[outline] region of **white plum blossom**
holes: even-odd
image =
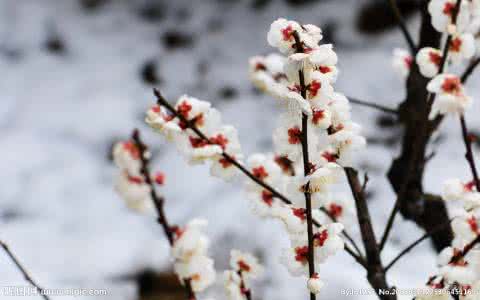
[[[208,222],[203,219],[192,219],[186,226],[182,228],[177,228],[174,233],[174,242],[172,248],[172,255],[175,259],[183,261],[187,261],[194,256],[200,256],[205,255],[208,248],[209,243],[208,239],[203,232],[204,228],[207,226]]]
[[[319,294],[321,290],[324,285],[324,281],[320,280],[318,273],[315,273],[313,276],[308,279],[307,286],[309,290],[312,294]]]
[[[145,122],[152,128],[156,131],[163,134],[168,140],[172,140],[176,134],[177,134],[182,130],[177,122],[173,121],[174,117],[169,114],[165,108],[155,105],[148,110],[146,114]]]
[[[392,65],[393,69],[401,78],[405,78],[409,75],[413,60],[413,59],[410,53],[404,49],[396,48],[393,52]]]
[[[470,12],[469,1],[462,1],[458,15],[456,24],[452,24],[452,20],[454,11],[458,0],[431,0],[428,6],[428,10],[431,16],[433,26],[437,31],[442,32],[454,33],[457,32],[463,32],[467,27],[470,21],[471,14]]]
[[[475,40],[473,35],[469,33],[464,33],[464,34],[453,36],[450,43],[448,55],[449,60],[453,63],[461,63],[466,60],[471,59],[474,55],[476,51],[475,46]]]
[[[425,77],[431,78],[437,75],[439,71],[440,66],[442,59],[442,55],[441,50],[430,47],[426,47],[419,50],[416,56],[416,63],[418,64],[420,73]]]
[[[272,47],[276,47],[281,52],[285,54],[291,54],[296,51],[294,33],[297,32],[300,38],[303,43],[303,47],[307,49],[311,49],[317,46],[322,37],[321,31],[318,27],[311,25],[302,26],[296,22],[280,18],[273,22],[268,33],[267,38],[268,42]]]
[[[214,283],[216,276],[216,272],[214,268],[214,263],[212,259],[206,256],[194,256],[188,261],[179,261],[175,262],[174,266],[174,270],[183,284],[185,280],[189,280],[191,287],[194,292],[202,292]]]
[[[428,83],[427,88],[428,91],[437,95],[432,107],[430,118],[431,119],[435,118],[439,114],[443,115],[448,113],[455,114],[463,114],[465,110],[472,105],[472,98],[465,94],[464,88],[459,77],[452,74],[439,74]]]
[[[145,183],[143,177],[139,176],[131,176],[125,171],[118,174],[116,179],[115,186],[116,190],[125,202],[128,208],[134,211],[142,213],[150,211],[153,207],[150,191],[151,191],[150,186]]]
[[[140,158],[141,154],[140,151],[133,141],[126,141],[124,142],[120,142],[115,144],[113,148],[113,154],[112,152],[114,162],[118,168],[125,170],[130,176],[139,176],[140,174],[141,163]]]
[[[242,252],[238,250],[232,250],[231,253],[230,263],[230,267],[235,271],[240,273],[244,279],[253,279],[257,278],[263,274],[263,268],[256,257],[249,253]]]
[[[216,273],[213,260],[207,256],[207,252],[209,241],[207,236],[202,232],[207,225],[207,221],[202,219],[193,219],[185,226],[181,228],[175,228],[173,235],[172,256],[175,258],[174,267],[175,272],[183,284],[188,279],[194,292],[201,292],[211,285],[215,281]]]
[[[301,116],[294,115],[287,113],[280,115],[279,126],[274,130],[273,137],[273,142],[276,150],[276,154],[286,157],[293,161],[297,161],[302,155],[302,123]],[[307,133],[309,152],[314,153],[317,146],[318,137],[311,129]]]
[[[339,223],[333,223],[314,229],[314,256],[316,264],[321,264],[329,257],[333,255],[344,247],[344,243],[342,239],[339,235],[343,230],[343,226]],[[291,248],[285,249],[280,261],[287,267],[292,276],[300,276],[308,274],[308,241],[306,233],[294,235],[291,236]]]

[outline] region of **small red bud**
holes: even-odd
[[[164,185],[165,181],[165,174],[161,172],[158,172],[155,176],[155,180],[156,184],[160,185]]]

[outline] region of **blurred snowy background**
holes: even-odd
[[[162,232],[153,218],[131,214],[126,208],[112,188],[114,169],[109,158],[109,150],[113,142],[129,135],[133,126],[142,129],[146,141],[153,146],[155,168],[167,173],[167,186],[162,190],[167,200],[167,213],[173,221],[180,224],[195,216],[207,217],[216,267],[220,271],[226,268],[230,249],[234,247],[255,252],[262,258],[269,274],[254,288],[255,299],[306,299],[305,281],[293,279],[277,261],[281,248],[288,243],[279,224],[261,220],[251,213],[241,187],[209,177],[207,167],[189,167],[171,145],[166,144],[143,125],[143,111],[153,103],[151,88],[156,85],[172,102],[184,92],[210,101],[224,114],[224,119],[238,128],[245,153],[268,150],[271,146],[271,132],[279,110],[274,100],[255,91],[248,80],[247,63],[249,57],[274,51],[267,45],[266,36],[270,23],[279,16],[319,25],[324,29],[327,42],[333,42],[339,55],[340,76],[335,89],[348,95],[394,107],[404,96],[403,82],[391,71],[391,55],[393,48],[405,45],[397,28],[385,26],[393,21],[382,0],[307,1],[253,0],[0,0],[0,131],[2,135],[0,153],[5,160],[2,168],[0,196],[0,238],[8,243],[42,286],[50,288],[107,288],[109,295],[90,299],[184,299],[169,272],[170,264],[168,247]],[[361,170],[370,174],[369,200],[377,232],[381,233],[395,198],[384,175],[398,149],[399,129],[390,127],[390,117],[355,105],[353,118],[364,126],[370,144],[360,160]],[[458,125],[454,120],[446,120],[434,145],[437,154],[427,169],[425,181],[428,191],[439,191],[441,181],[452,176],[467,177],[468,170],[464,161]],[[375,299],[375,296],[346,297],[340,294],[342,289],[368,287],[363,270],[343,253],[326,263],[319,272],[327,284],[321,296],[327,299]],[[390,271],[389,280],[399,288],[421,287],[435,267],[435,252],[426,241]],[[422,234],[415,225],[398,218],[391,242],[383,254],[387,262],[407,244]],[[27,284],[4,254],[0,251],[0,282],[2,286]],[[480,107],[476,104],[469,119],[472,129],[480,128],[480,118],[474,118]],[[478,77],[474,76],[469,86],[472,94],[479,95]],[[209,294],[219,299],[225,299],[219,283]],[[418,20],[413,15],[408,24],[416,31]],[[403,10],[408,11],[412,1],[403,1]]]

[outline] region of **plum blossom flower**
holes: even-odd
[[[212,259],[206,256],[193,256],[190,260],[186,262],[182,261],[176,261],[174,264],[174,270],[177,275],[182,283],[185,283],[185,280],[189,280],[191,287],[194,292],[201,292],[203,291],[214,283],[216,276],[216,272],[214,268],[214,263]]]
[[[270,45],[279,49],[279,51],[285,54],[293,54],[296,50],[295,43],[294,32],[298,33],[303,44],[303,47],[307,49],[311,49],[318,45],[318,42],[322,39],[321,30],[317,27],[313,25],[306,25],[302,27],[301,25],[294,21],[291,21],[281,18],[272,23],[266,39]]]
[[[450,43],[448,55],[449,60],[457,64],[469,59],[471,59],[474,55],[476,50],[475,47],[475,41],[474,36],[470,33],[464,33],[464,34],[453,36],[453,37]]]
[[[315,229],[313,237],[314,241],[314,256],[316,264],[320,264],[328,258],[336,253],[344,247],[344,243],[339,235],[343,229],[343,225],[339,223],[334,223],[325,225]],[[308,274],[308,239],[306,234],[291,235],[291,248],[284,250],[280,261],[287,267],[292,276],[300,276]]]
[[[276,150],[276,154],[286,157],[295,162],[302,155],[302,130],[301,117],[289,114],[284,114],[280,116],[279,126],[274,130],[273,137],[273,142]],[[317,146],[318,136],[311,130],[307,131],[308,137],[308,143],[309,151],[314,152]]]
[[[287,76],[284,72],[284,67],[286,58],[276,53],[273,53],[266,56],[256,56],[249,59],[249,72],[252,83],[260,90],[269,94],[275,98],[281,99],[285,88],[288,84]]]
[[[230,267],[235,271],[241,273],[244,279],[253,279],[257,278],[263,274],[263,268],[256,257],[249,253],[242,252],[238,250],[232,250],[231,253],[230,263]]]
[[[466,257],[457,262],[451,262],[452,258],[461,250],[451,247],[447,247],[439,254],[438,259],[438,263],[440,266],[440,274],[447,282],[452,283],[457,282],[463,284],[472,284],[475,280],[477,275],[475,270],[476,264],[470,264],[469,261],[470,254]]]
[[[146,114],[145,122],[152,128],[156,131],[163,134],[168,140],[172,140],[175,134],[177,134],[182,130],[176,121],[175,121],[173,116],[169,114],[165,108],[155,105],[148,110]]]
[[[470,19],[470,11],[468,1],[462,1],[458,15],[456,24],[452,24],[453,16],[457,2],[457,0],[431,0],[428,6],[428,10],[431,16],[433,26],[437,31],[445,33],[463,32],[467,27],[469,23]]]
[[[317,272],[314,275],[310,277],[307,283],[307,286],[309,290],[312,294],[319,294],[321,290],[324,285],[324,283],[320,278]]]
[[[115,188],[116,190],[125,202],[128,208],[134,211],[141,213],[147,212],[152,210],[153,206],[151,197],[150,192],[151,190],[149,185],[145,183],[143,177],[139,176],[132,176],[128,174],[129,173],[125,171],[118,174],[116,179]]]
[[[287,205],[279,206],[274,212],[274,216],[280,220],[284,224],[286,229],[289,233],[294,235],[296,234],[305,233],[307,230],[307,212],[303,204],[302,207],[297,207],[293,205]],[[315,221],[321,219],[320,210],[312,210],[312,217]],[[304,198],[302,203],[305,203],[305,199]]]
[[[394,70],[401,78],[405,78],[409,75],[413,59],[409,52],[403,49],[398,48],[393,50],[392,66]]]
[[[437,75],[439,71],[440,66],[442,59],[442,52],[438,49],[430,47],[424,47],[417,52],[416,61],[419,67],[420,72],[424,77],[431,78]]]
[[[128,140],[123,142],[116,143],[113,148],[113,160],[117,167],[121,169],[126,170],[129,175],[134,176],[139,176],[140,174],[141,162],[140,157],[141,159],[141,153],[140,151],[133,141]]]
[[[186,226],[182,228],[177,228],[174,232],[174,240],[172,248],[172,255],[175,259],[183,261],[189,261],[192,257],[206,255],[209,243],[208,239],[203,232],[208,223],[205,219],[192,219]]]
[[[472,98],[466,95],[464,88],[459,77],[451,74],[439,74],[427,84],[427,89],[429,92],[437,94],[436,100],[433,104],[431,113],[429,117],[433,120],[437,115],[450,113],[463,114],[465,110],[471,106],[472,102]]]
[[[346,122],[348,123],[337,125],[337,128],[332,128],[332,133],[328,137],[331,144],[335,147],[337,152],[337,156],[336,163],[344,167],[352,166],[353,162],[354,154],[366,146],[366,139],[360,134],[361,130],[361,126],[356,123],[352,122]]]

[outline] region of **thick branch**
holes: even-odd
[[[388,0],[388,1],[396,19],[399,26],[406,40],[411,52],[411,53],[413,57],[416,53],[416,49],[417,50],[414,42],[412,36],[408,30],[405,21],[402,16],[396,0]]]
[[[391,300],[396,298],[396,296],[391,294],[384,294],[388,291],[393,292],[394,290],[388,286],[385,273],[380,256],[380,250],[376,241],[375,235],[371,221],[371,219],[364,192],[359,180],[357,171],[351,168],[345,168],[346,175],[355,201],[357,211],[357,215],[366,255],[367,263],[367,278],[379,297],[379,298]]]
[[[29,274],[25,267],[21,264],[17,257],[14,254],[9,248],[7,244],[0,240],[0,246],[4,249],[5,253],[9,256],[10,260],[14,263],[16,267],[20,272],[23,275],[24,279],[32,285],[43,299],[47,300],[51,300],[50,299],[46,294],[44,289],[37,284]]]

